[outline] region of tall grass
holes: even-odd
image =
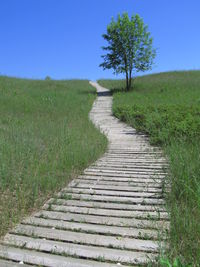
[[[158,144],[162,146],[170,161],[170,169],[169,180],[171,184],[171,190],[168,194],[167,202],[171,215],[171,227],[169,239],[170,244],[168,254],[172,263],[175,258],[179,258],[184,266],[200,266],[200,164],[200,71],[189,71],[187,72],[171,72],[145,76],[137,78],[134,82],[134,87],[131,92],[127,93],[123,92],[124,84],[124,80],[101,80],[100,84],[112,90],[114,94],[113,112],[119,118],[127,122],[140,131],[145,132],[150,135],[150,139],[153,144]]]
[[[95,98],[95,92],[88,82],[75,80],[67,81],[49,81],[27,80],[4,77],[0,77],[0,237],[13,225],[25,215],[38,208],[49,197],[55,192],[68,183],[70,179],[74,177],[89,164],[99,157],[105,150],[107,143],[106,139],[93,125],[88,118],[88,114]]]

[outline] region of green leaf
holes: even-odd
[[[172,267],[172,266],[169,261],[168,259],[161,259],[160,262],[161,266],[166,267]]]

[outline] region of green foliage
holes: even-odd
[[[118,15],[116,22],[113,17],[110,24],[107,27],[107,33],[103,34],[103,38],[108,42],[108,46],[102,48],[104,50],[109,52],[105,55],[103,55],[104,62],[99,65],[105,69],[113,69],[116,74],[122,73],[126,73],[126,88],[128,91],[131,87],[132,73],[134,71],[136,72],[149,70],[153,64],[153,60],[155,56],[155,50],[152,46],[152,39],[150,36],[147,25],[145,25],[142,19],[139,15],[134,15],[129,18],[128,14],[124,13],[122,16]]]
[[[200,266],[200,184],[200,170],[199,166],[200,158],[200,107],[199,103],[200,97],[200,71],[190,71],[186,72],[174,72],[157,74],[139,77],[135,81],[135,90],[128,93],[123,93],[123,89],[125,84],[124,80],[103,80],[99,82],[103,87],[111,88],[114,95],[113,111],[116,116],[122,120],[127,122],[139,131],[148,133],[151,143],[161,145],[169,160],[170,166],[169,181],[171,185],[171,189],[167,197],[167,201],[170,212],[170,218],[169,251],[166,252],[167,258],[162,260],[162,266],[182,266],[186,267],[193,266]],[[177,260],[181,258],[181,263]]]
[[[200,137],[200,106],[194,105],[196,106],[170,105],[163,105],[159,106],[147,105],[133,105],[131,106],[119,106],[114,105],[113,111],[116,116],[120,119],[129,123],[135,127],[140,131],[142,131],[150,135],[151,141],[155,144],[166,144],[172,140],[169,138],[180,138],[183,140],[190,140],[197,137]]]
[[[170,263],[170,260],[166,258],[162,258],[160,261],[161,267],[192,267],[192,265],[183,265],[180,260],[181,259],[176,258],[173,262],[174,263]]]
[[[41,81],[16,79],[4,77],[0,77],[0,159],[0,236],[4,234],[12,224],[17,222],[23,216],[42,205],[47,198],[51,197],[52,194],[64,186],[82,170],[92,162],[99,157],[106,147],[106,138],[102,135],[99,132],[87,118],[95,97],[94,90],[87,81],[80,81],[76,80],[66,81]]]

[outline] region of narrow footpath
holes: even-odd
[[[48,201],[40,211],[27,218],[6,235],[0,246],[0,267],[21,266],[81,267],[103,267],[126,266],[146,266],[148,262],[156,259],[165,240],[165,233],[169,226],[168,214],[165,209],[164,196],[163,190],[166,176],[167,163],[160,150],[150,145],[146,136],[138,133],[131,127],[112,116],[112,97],[108,90],[95,83],[91,83],[97,90],[98,96],[90,113],[90,118],[94,123],[107,137],[109,141],[108,151],[98,160],[84,171],[82,175],[75,179],[65,188],[53,198]]]

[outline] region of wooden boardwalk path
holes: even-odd
[[[163,187],[167,164],[160,150],[150,145],[146,136],[139,134],[133,129],[112,116],[112,97],[107,90],[95,83],[91,84],[97,88],[98,97],[91,110],[90,117],[97,127],[106,134],[109,140],[109,149],[101,158],[88,168],[78,178],[74,180],[56,196],[48,201],[40,211],[23,221],[14,229],[7,234],[0,246],[0,266],[40,266],[63,267],[89,267],[136,266],[145,265],[148,261],[155,259],[165,238],[164,232],[169,226],[168,215],[164,208]]]

